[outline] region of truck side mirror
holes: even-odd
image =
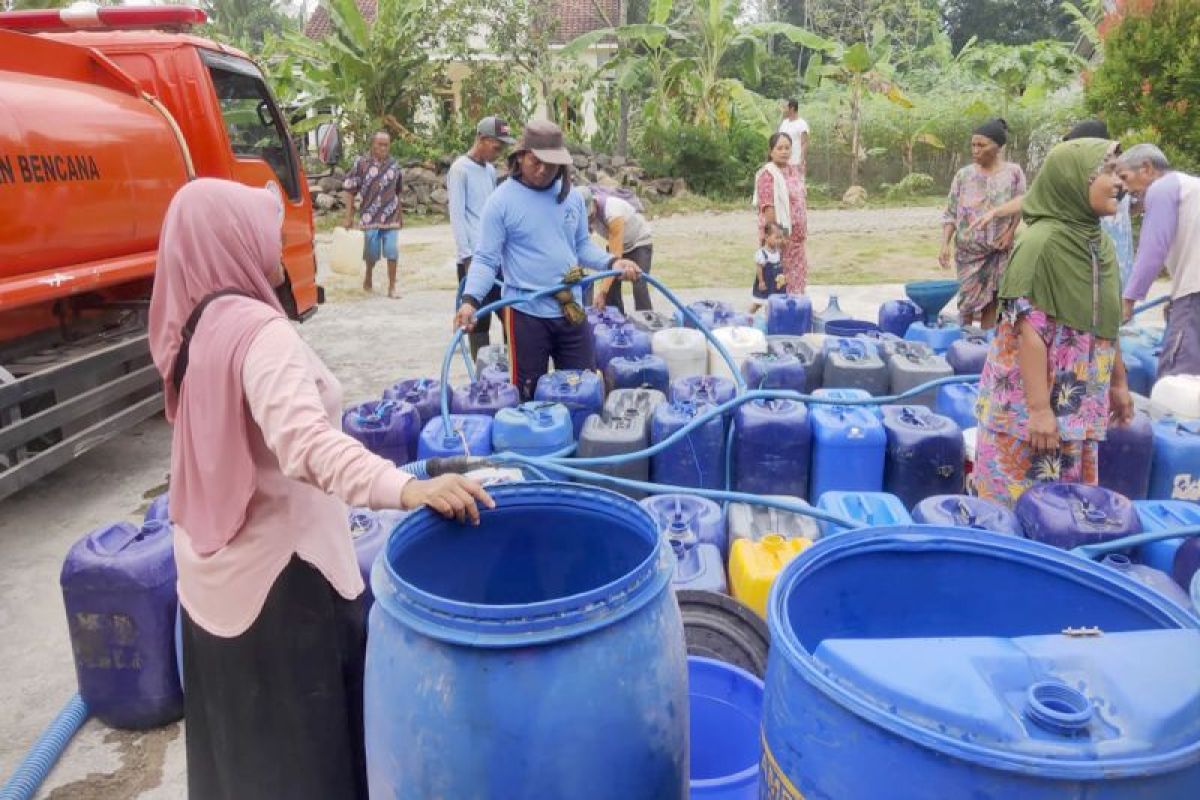
[[[318,156],[321,162],[328,166],[333,166],[339,163],[342,157],[342,143],[340,132],[335,123],[323,123],[317,127],[317,144]]]

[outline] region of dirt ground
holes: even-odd
[[[63,559],[73,543],[90,530],[120,519],[139,519],[149,499],[163,490],[168,469],[170,433],[159,417],[90,452],[35,485],[0,503],[0,778],[6,780],[40,732],[77,688],[58,580]],[[453,301],[452,242],[446,225],[407,229],[400,238],[403,257],[402,298],[395,300],[363,293],[356,280],[322,270],[320,280],[328,289],[329,302],[300,331],[342,381],[347,402],[377,397],[385,386],[399,379],[436,373],[447,341]],[[900,243],[936,238],[938,216],[935,208],[857,212],[814,212],[810,222],[816,274],[825,278],[811,289],[815,308],[823,308],[831,294],[838,295],[842,308],[855,317],[874,320],[879,302],[902,296],[900,269],[925,270],[930,258],[892,253],[910,252]],[[176,800],[186,795],[182,723],[146,733],[115,732],[92,720],[76,738],[38,796],[58,800]],[[698,286],[692,280],[711,280],[707,288],[689,288],[680,293],[687,301],[705,297],[730,300],[742,307],[748,300],[748,253],[752,253],[753,219],[749,212],[682,216],[657,220],[656,273],[673,286]],[[709,266],[735,254],[738,274],[712,274]],[[863,283],[866,274],[888,275],[888,283]],[[328,236],[321,237],[321,263],[327,259]],[[455,362],[452,381],[463,380],[462,364]]]

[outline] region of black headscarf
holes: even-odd
[[[972,133],[976,135],[980,135],[992,140],[999,146],[1003,147],[1007,143],[1008,126],[1007,122],[1001,118],[995,118],[978,126]]]
[[[1063,141],[1069,141],[1082,138],[1111,139],[1109,133],[1106,123],[1098,119],[1089,119],[1077,124],[1064,136]]]

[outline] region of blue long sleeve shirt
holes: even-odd
[[[473,255],[478,240],[482,211],[488,199],[496,187],[496,170],[493,164],[482,164],[463,154],[454,161],[446,177],[450,221],[456,245],[456,262],[460,263]]]
[[[584,202],[577,191],[572,191],[562,203],[558,203],[559,181],[544,190],[533,189],[514,179],[508,179],[493,192],[484,207],[480,228],[480,236],[466,281],[464,294],[476,300],[487,296],[503,264],[504,284],[502,298],[523,297],[559,284],[567,271],[577,265],[596,270],[606,268],[614,258],[590,239]],[[558,302],[550,296],[515,305],[517,310],[535,317],[554,318],[563,316]],[[577,302],[581,302],[582,290],[576,286],[573,291]]]

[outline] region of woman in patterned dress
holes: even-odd
[[[1004,159],[1003,148],[1007,140],[1007,122],[997,118],[977,128],[971,139],[972,163],[960,169],[953,180],[943,221],[944,239],[939,261],[944,270],[949,268],[952,242],[954,246],[954,260],[960,285],[958,307],[961,323],[969,326],[977,321],[985,328],[992,328],[997,320],[996,292],[1009,255],[1018,218],[999,218],[982,227],[974,227],[974,223],[987,212],[1023,194],[1026,188],[1026,180],[1021,167]]]
[[[1098,443],[1105,438],[1110,420],[1127,425],[1134,411],[1118,346],[1121,309],[1118,267],[1111,239],[1102,235],[1099,219],[1116,211],[1121,183],[1115,172],[1116,142],[1087,138],[1060,144],[1052,150],[1024,202],[1023,215],[1029,227],[1020,237],[1000,288],[1000,320],[980,381],[980,398],[976,410],[979,422],[974,490],[979,496],[1012,506],[1033,483],[1058,481],[1096,484]]]
[[[765,244],[765,228],[768,223],[775,223],[784,230],[784,244],[781,256],[782,267],[787,286],[787,293],[796,295],[805,293],[808,268],[805,250],[807,234],[806,189],[800,168],[789,163],[793,145],[788,134],[776,133],[769,138],[769,161],[755,175],[755,206],[758,211],[759,245]]]

